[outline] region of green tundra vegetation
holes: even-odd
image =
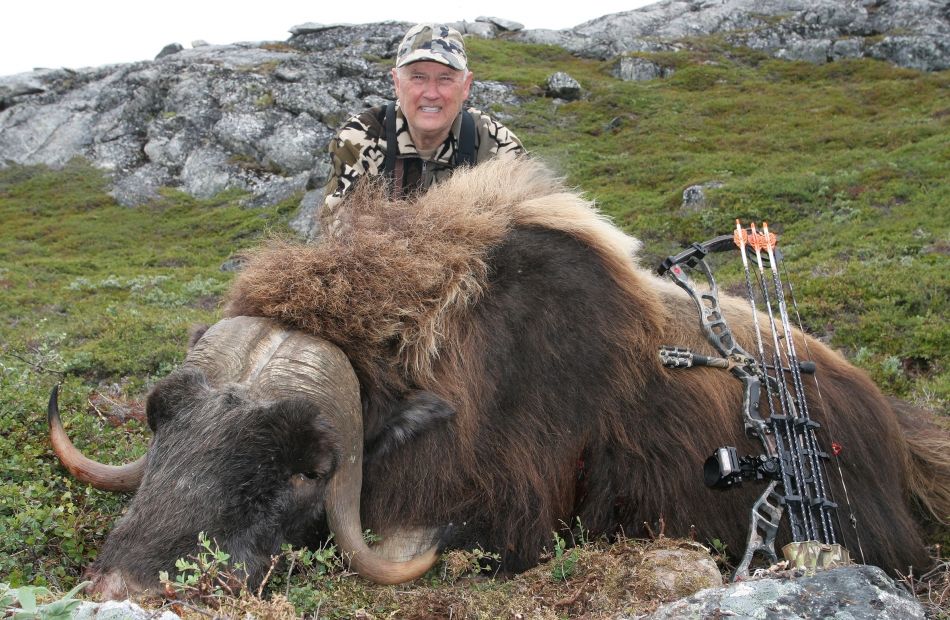
[[[922,73],[871,60],[848,60],[819,66],[773,59],[710,39],[692,41],[688,51],[645,55],[674,72],[668,79],[627,83],[611,76],[611,63],[575,58],[559,48],[474,39],[470,43],[471,63],[480,78],[514,83],[522,102],[492,110],[518,133],[530,150],[591,196],[620,227],[643,240],[642,263],[651,267],[685,245],[731,231],[735,220],[766,222],[778,233],[805,328],[845,354],[887,392],[934,409],[944,422],[950,421],[950,329],[950,71]],[[243,208],[238,193],[201,201],[172,190],[150,205],[123,209],[108,196],[104,174],[78,159],[58,170],[14,165],[0,170],[0,458],[0,581],[14,587],[45,586],[60,594],[75,586],[128,499],[75,484],[53,456],[46,435],[45,409],[51,387],[60,382],[63,419],[79,448],[105,462],[126,461],[144,452],[148,439],[142,408],[148,388],[182,361],[190,326],[215,321],[232,274],[221,265],[269,235],[287,234],[296,199],[269,208]],[[292,552],[299,570],[287,581],[276,580],[299,612],[348,617],[359,607],[387,616],[403,604],[390,588],[352,593],[356,579],[321,577],[332,562],[325,555]],[[579,101],[563,102],[545,96],[543,83],[553,71],[566,71],[580,81],[585,94]],[[745,295],[740,261],[720,260],[716,270],[724,289]],[[682,193],[690,185],[710,183],[703,209],[683,209]],[[471,587],[485,592],[486,602],[510,597],[503,584],[480,581]],[[934,540],[950,541],[944,530]]]

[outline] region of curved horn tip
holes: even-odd
[[[51,393],[48,408],[48,421],[50,432],[50,439],[53,450],[62,465],[78,480],[101,490],[112,491],[134,491],[142,480],[145,464],[145,454],[131,463],[119,466],[106,465],[90,459],[82,454],[70,441],[60,418],[58,406],[58,385],[55,385]]]
[[[52,426],[54,422],[59,422],[58,397],[58,392],[59,384],[55,384],[52,389],[49,400],[48,407],[48,413],[47,418],[48,424]]]
[[[386,561],[380,562],[376,559],[364,563],[357,554],[350,558],[350,565],[356,572],[369,581],[382,585],[396,585],[409,582],[419,578],[426,574],[437,562],[440,557],[436,546],[435,546],[413,558],[403,562],[390,562]]]

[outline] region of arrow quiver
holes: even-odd
[[[793,347],[782,287],[776,264],[780,256],[774,246],[774,235],[765,238],[743,230],[737,222],[737,233],[694,244],[679,254],[667,258],[658,269],[659,274],[668,276],[693,299],[699,312],[700,324],[707,339],[721,357],[709,357],[678,347],[662,346],[659,355],[665,367],[677,369],[704,366],[726,369],[743,385],[742,417],[745,433],[762,444],[764,451],[759,455],[740,457],[734,447],[719,447],[704,465],[704,482],[709,487],[722,490],[741,485],[744,481],[765,481],[768,485],[752,506],[749,537],[744,555],[733,577],[734,581],[749,576],[749,566],[758,552],[771,563],[776,563],[775,538],[783,516],[787,514],[793,542],[783,548],[783,556],[792,566],[810,568],[851,563],[848,552],[837,543],[832,518],[837,505],[828,498],[822,470],[827,454],[820,449],[814,431],[821,426],[809,417],[800,375],[814,373],[814,363],[798,361]],[[721,310],[717,283],[706,260],[708,254],[733,250],[737,245],[740,250],[746,270],[746,280],[756,328],[757,358],[739,345]],[[773,351],[770,360],[763,343],[749,265],[750,256],[758,263],[760,292],[766,307],[772,338]],[[706,280],[707,290],[697,290],[689,276],[690,271],[698,271]],[[779,302],[781,331],[772,316],[772,296]],[[768,259],[750,242],[769,243]],[[760,414],[760,399],[764,389],[769,417]],[[771,293],[764,272],[766,263],[774,274]],[[784,350],[779,339],[787,341]]]

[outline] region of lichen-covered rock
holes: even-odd
[[[673,70],[643,58],[631,56],[620,56],[613,68],[612,73],[615,77],[625,81],[647,81],[655,79],[667,77],[673,74]]]
[[[571,76],[564,72],[556,72],[549,76],[545,85],[545,91],[548,96],[568,100],[575,100],[580,98],[582,93],[581,85]]]
[[[524,25],[518,22],[497,17],[485,16],[476,17],[476,22],[484,22],[492,24],[502,31],[519,31],[524,29]]]
[[[663,605],[645,618],[651,620],[679,620],[685,618],[729,618],[733,620],[799,619],[820,618],[846,618],[868,620],[918,619],[923,620],[926,616],[922,605],[902,589],[879,568],[861,565],[822,570],[810,576],[792,572],[735,583],[725,586],[703,590],[687,598]]]
[[[72,614],[72,620],[179,620],[180,616],[169,611],[147,611],[131,601],[108,601],[103,603],[83,602]]]
[[[707,551],[700,549],[674,548],[661,548],[647,551],[643,555],[640,566],[635,574],[636,580],[631,584],[634,589],[645,594],[645,598],[658,598],[662,600],[668,600],[701,590],[722,585],[722,576],[715,562]]]
[[[778,57],[824,63],[843,56],[879,58],[904,67],[927,71],[950,69],[950,13],[945,2],[937,0],[868,0],[861,2],[846,0],[716,0],[664,0],[639,9],[607,15],[556,33],[531,30],[515,33],[516,40],[560,45],[579,55],[603,59],[613,58],[626,52],[666,51],[675,50],[680,42],[691,36],[721,35],[730,43],[763,51]],[[837,42],[849,39],[847,47],[837,49]]]
[[[683,192],[682,197],[681,210],[685,212],[694,212],[703,210],[707,206],[706,189],[718,189],[724,185],[721,181],[710,181],[705,183],[689,186]]]

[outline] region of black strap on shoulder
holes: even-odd
[[[458,151],[456,155],[455,166],[466,165],[475,165],[475,140],[476,132],[474,118],[467,110],[463,110]]]
[[[396,137],[396,125],[395,102],[390,102],[386,108],[384,129],[386,138],[386,150],[384,164],[384,174],[388,177],[392,178],[398,151],[398,143]]]

